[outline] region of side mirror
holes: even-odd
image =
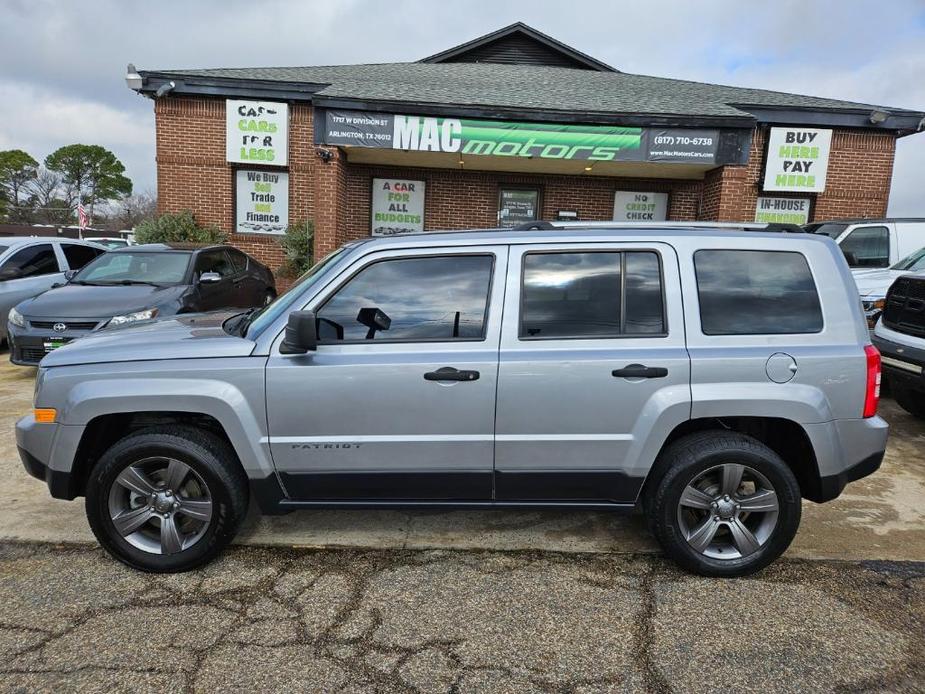
[[[199,282],[203,284],[215,283],[220,282],[222,278],[220,274],[216,272],[202,272],[199,278]]]
[[[78,271],[72,269],[64,272],[64,278],[66,282],[70,282],[77,275]]]
[[[294,311],[289,314],[284,339],[279,350],[283,354],[302,354],[315,351],[317,347],[317,324],[315,315],[313,311]]]

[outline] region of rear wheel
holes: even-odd
[[[925,393],[920,392],[893,383],[892,390],[893,396],[899,406],[917,418],[921,418],[925,419]]]
[[[154,572],[177,572],[196,568],[215,557],[233,538],[247,510],[248,490],[246,478],[234,454],[225,442],[211,434],[187,427],[166,427],[138,431],[115,443],[94,466],[86,489],[86,511],[92,530],[103,547],[116,558],[134,568]]]
[[[787,549],[798,528],[801,514],[801,500],[799,486],[792,472],[778,455],[757,440],[734,432],[716,431],[689,435],[673,443],[660,455],[648,484],[645,504],[650,527],[667,555],[689,571],[709,576],[741,576],[753,573],[768,565]]]

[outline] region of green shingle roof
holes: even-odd
[[[747,107],[760,108],[847,111],[882,109],[895,113],[915,113],[904,109],[757,89],[735,87],[616,72],[602,72],[558,67],[477,63],[390,63],[335,66],[240,68],[157,71],[153,74],[179,78],[223,79],[328,85],[316,92],[317,96],[343,99],[553,111],[684,116],[750,117]]]

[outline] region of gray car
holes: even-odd
[[[64,281],[64,273],[70,270],[77,270],[107,250],[104,246],[75,239],[65,239],[54,237],[0,237],[0,345],[8,340],[6,319],[9,310],[24,300],[46,291],[53,285]]]
[[[212,559],[234,536],[252,497],[266,514],[314,508],[583,508],[643,512],[666,553],[689,570],[716,577],[757,572],[787,549],[800,523],[801,497],[821,502],[836,498],[847,483],[876,471],[884,454],[888,426],[876,413],[880,367],[845,259],[831,238],[808,234],[694,227],[614,226],[610,228],[472,231],[405,235],[354,242],[327,257],[266,309],[249,313],[177,317],[88,337],[48,354],[37,374],[34,411],[17,424],[17,440],[26,470],[46,481],[54,498],[85,496],[89,523],[104,548],[131,567],[160,572],[187,570]]]

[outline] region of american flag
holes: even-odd
[[[78,220],[80,229],[85,229],[89,227],[89,218],[82,204],[83,203],[79,203],[77,209]]]

